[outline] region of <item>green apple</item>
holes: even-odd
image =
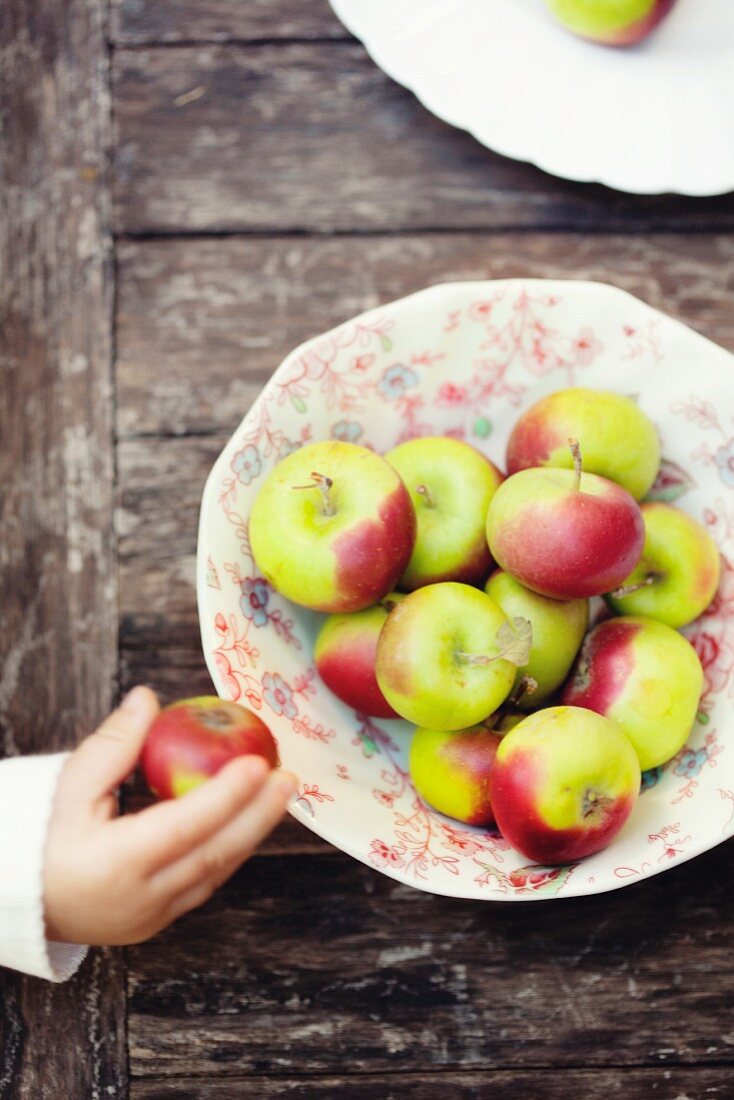
[[[268,475],[255,498],[249,520],[249,537],[254,559],[266,580],[287,598],[312,609],[330,612],[356,611],[376,603],[395,587],[412,554],[416,527],[415,514],[408,492],[393,467],[369,449],[350,443],[330,441],[309,444],[287,455]]]
[[[720,577],[721,561],[716,543],[702,524],[681,510],[662,502],[648,502],[641,506],[645,530],[645,541],[640,562],[620,588],[606,596],[610,606],[620,614],[642,616],[658,620],[679,629],[697,618],[710,604],[717,590]]]
[[[568,445],[569,437],[577,440],[582,454],[585,472],[599,475],[619,484],[638,500],[644,497],[654,482],[660,465],[660,443],[657,428],[633,400],[615,393],[578,387],[558,391],[541,399],[522,414],[514,426],[507,445],[507,472],[513,474],[527,468],[542,466],[573,468],[573,458]]]
[[[385,458],[399,473],[411,496],[417,519],[417,535],[413,553],[400,583],[401,588],[409,590],[440,581],[478,583],[484,580],[492,564],[486,537],[485,524],[489,504],[503,476],[490,461],[469,444],[450,437],[424,437],[405,442],[386,454]]]
[[[527,662],[529,623],[511,624],[498,605],[482,591],[457,582],[444,582],[423,587],[409,594],[389,615],[378,639],[376,666],[377,681],[384,696],[398,714],[417,725],[437,730],[457,730],[476,725],[495,711],[507,697],[514,683],[517,665]]]
[[[489,791],[489,778],[495,754],[502,738],[485,725],[478,725],[465,730],[445,731],[417,728],[411,743],[409,762],[410,775],[417,792],[430,806],[447,816],[468,824],[483,826],[491,824],[494,820]]]
[[[517,685],[525,674],[536,682],[535,690],[520,697],[516,705],[521,709],[537,709],[564,681],[577,654],[588,625],[589,610],[587,599],[559,601],[538,594],[527,589],[508,573],[497,569],[486,583],[485,590],[496,602],[510,619],[520,617],[530,621],[532,629],[532,640],[528,664],[517,671]]]
[[[497,750],[490,776],[490,797],[497,824],[504,838],[525,857],[546,865],[575,861],[602,849],[616,836],[629,817],[639,795],[641,776],[639,763],[632,744],[615,723],[590,711],[568,705],[543,709],[531,715],[504,736]]]
[[[639,42],[654,29],[673,7],[675,0],[547,0],[550,9],[565,27],[580,36],[602,44],[618,46],[629,45]]]
[[[684,745],[695,721],[703,684],[703,672],[700,661],[692,645],[679,633],[665,624],[640,617],[622,617],[602,622],[587,635],[571,677],[563,692],[563,703],[573,706],[586,707],[616,722],[633,743],[643,771],[656,767],[671,759]]]

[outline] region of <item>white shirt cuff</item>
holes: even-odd
[[[59,753],[53,755],[14,757],[0,761],[0,965],[55,982],[64,981],[74,973],[86,955],[87,948],[79,945],[46,941],[43,908],[43,862],[47,831],[60,771],[69,754]]]

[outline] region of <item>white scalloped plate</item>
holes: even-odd
[[[572,180],[602,183],[623,191],[644,194],[671,192],[695,196],[719,194],[734,190],[734,3],[730,0],[680,0],[668,17],[644,43],[625,49],[603,47],[574,38],[556,23],[541,0],[330,0],[338,17],[363,43],[375,62],[442,120],[469,131],[484,145],[514,159],[530,162],[555,175]]]
[[[441,285],[373,310],[295,349],[280,366],[215,463],[204,492],[198,544],[197,589],[204,654],[217,691],[258,711],[277,737],[283,764],[299,774],[301,785],[292,815],[337,847],[402,882],[440,894],[471,898],[508,900],[604,892],[650,876],[723,842],[734,828],[734,356],[614,287],[595,283],[508,280]],[[341,437],[384,451],[401,439],[444,432],[468,439],[501,466],[508,434],[520,411],[543,395],[573,382],[635,395],[661,429],[666,463],[655,492],[706,522],[726,558],[721,591],[710,611],[688,631],[705,665],[706,687],[698,722],[684,751],[648,780],[627,827],[606,850],[570,868],[531,868],[495,832],[461,826],[428,809],[416,797],[405,766],[410,733],[407,723],[363,719],[343,705],[319,681],[312,663],[312,644],[320,617],[288,602],[259,579],[247,542],[247,518],[258,487],[277,459],[309,440]]]

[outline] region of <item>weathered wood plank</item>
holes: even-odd
[[[360,45],[300,45],[251,47],[219,46],[119,51],[114,56],[116,224],[120,232],[290,230],[327,231],[440,228],[576,227],[590,230],[717,227],[721,231],[734,226],[734,195],[702,200],[627,196],[604,188],[560,181],[535,168],[492,154],[468,135],[439,121],[371,62]]]
[[[484,1073],[399,1074],[388,1076],[299,1077],[282,1079],[256,1077],[214,1080],[200,1083],[187,1079],[180,1081],[132,1079],[130,1100],[269,1100],[284,1097],[294,1100],[345,1100],[406,1100],[487,1100],[515,1100],[519,1097],[534,1100],[568,1100],[574,1098],[601,1100],[617,1097],[627,1100],[694,1100],[725,1100],[730,1095],[731,1069],[727,1067],[709,1068],[676,1068],[669,1069],[598,1069],[590,1071],[572,1069],[557,1073],[547,1069],[531,1071],[499,1071]]]
[[[734,242],[731,235],[661,235],[646,239],[619,234],[445,234],[323,239],[222,239],[123,241],[118,248],[117,357],[117,429],[123,437],[144,433],[231,432],[281,359],[297,344],[363,310],[428,285],[445,280],[521,276],[584,278],[612,282],[692,325],[713,339],[734,350]],[[153,538],[156,525],[145,525]],[[161,448],[159,462],[168,462]]]
[[[637,885],[610,894],[565,901],[485,905],[430,896],[398,884],[344,856],[252,860],[208,906],[184,919],[154,944],[129,949],[131,1074],[208,1085],[212,1076],[340,1074],[348,1058],[349,1074],[442,1070],[551,1067],[560,1079],[562,1067],[659,1066],[694,1063],[733,1070],[734,1044],[729,1011],[734,968],[730,946],[731,912],[734,896],[730,844]]]
[[[102,0],[70,0],[62,6],[49,0],[5,0],[0,10],[0,101],[3,105],[0,189],[5,204],[0,224],[0,356],[3,392],[0,402],[0,510],[3,629],[0,638],[0,754],[7,755],[67,747],[92,729],[112,704],[116,672],[116,589],[112,543],[111,284],[109,213],[105,168],[109,145],[109,108]],[[127,1096],[123,965],[119,953],[95,952],[74,981],[60,988],[5,972],[0,978],[0,1097],[9,1098],[120,1097]]]
[[[156,4],[142,0],[112,0],[111,39],[117,45],[143,45],[189,41],[225,41],[254,42],[279,39],[343,39],[350,36],[335,16],[327,0],[157,0]]]

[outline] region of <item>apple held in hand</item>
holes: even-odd
[[[536,683],[533,692],[518,697],[517,708],[530,710],[537,709],[564,681],[577,654],[587,627],[589,615],[588,601],[584,599],[565,601],[554,600],[530,591],[507,573],[497,569],[486,583],[485,590],[497,603],[509,618],[521,617],[529,621],[532,629],[532,641],[528,663],[517,671],[516,686],[525,674]]]
[[[485,826],[495,822],[489,792],[489,778],[496,751],[503,737],[482,724],[469,729],[450,732],[420,728],[416,729],[411,744],[409,762],[410,775],[417,792],[434,809],[458,821],[477,826]]]
[[[652,486],[660,465],[660,442],[656,427],[633,400],[614,393],[577,387],[554,392],[535,403],[517,420],[509,439],[507,449],[507,470],[510,475],[527,468],[546,466],[557,468],[573,468],[573,458],[568,445],[569,438],[576,439],[583,455],[585,472],[602,476],[622,486],[637,500],[642,499]]]
[[[141,767],[148,786],[153,794],[164,799],[181,796],[218,772],[223,765],[240,755],[256,755],[265,759],[272,769],[278,765],[277,748],[270,730],[256,715],[240,705],[211,696],[203,696],[179,701],[161,710],[149,731],[141,755]]]
[[[397,714],[384,697],[376,680],[375,667],[378,638],[388,615],[404,597],[401,593],[390,593],[376,605],[358,612],[330,615],[323,624],[315,641],[314,657],[317,670],[323,681],[338,698],[360,713],[375,717],[396,718]]]
[[[511,625],[497,604],[482,591],[453,581],[423,587],[408,595],[388,617],[378,640],[376,667],[377,681],[385,697],[397,713],[417,725],[437,730],[456,730],[475,725],[494,712],[507,697],[514,682],[517,665],[526,663],[529,651],[529,623]]]
[[[675,0],[547,0],[550,9],[563,25],[577,35],[599,43],[615,46],[631,45],[642,40],[654,29],[673,7]]]
[[[490,550],[497,563],[525,586],[543,595],[562,600],[578,599],[602,594],[616,588],[638,563],[643,548],[644,526],[639,506],[626,490],[605,478],[581,472],[581,460],[578,447],[574,445],[576,469],[570,470],[541,467],[523,470],[511,476],[500,486],[491,502],[487,519],[487,534]]]
[[[587,635],[573,673],[563,693],[563,703],[573,706],[586,707],[612,720],[624,731],[636,750],[642,771],[662,765],[678,752],[684,744],[694,724],[703,685],[703,670],[695,650],[683,636],[665,624],[644,618],[626,617],[602,622]]]
[[[249,521],[249,536],[254,559],[267,580],[286,597],[309,608],[322,611],[356,611],[376,603],[393,588],[409,562],[415,540],[416,520],[410,497],[396,471],[386,461],[365,447],[343,442],[323,442],[306,445],[287,456],[268,474],[254,502]]]
[[[491,500],[503,477],[490,461],[468,444],[450,437],[424,437],[403,443],[385,455],[386,460],[397,470],[411,496],[417,519],[417,535],[413,553],[400,583],[401,588],[413,590],[424,585],[444,581],[472,583],[483,581],[492,565],[486,538],[486,515]]]
[[[606,596],[610,606],[620,614],[642,616],[655,619],[675,628],[682,627],[697,618],[710,604],[716,592],[720,578],[721,562],[718,549],[710,534],[697,520],[678,509],[662,502],[649,502],[641,506],[645,529],[645,540],[641,559],[634,571],[625,580],[620,588]]]
[[[535,712],[504,736],[497,750],[490,779],[490,796],[498,827],[507,841],[522,854],[537,863],[554,864],[578,860],[606,847],[627,821],[639,794],[641,777],[639,762],[630,741],[614,723],[590,711],[575,707],[559,706]]]

